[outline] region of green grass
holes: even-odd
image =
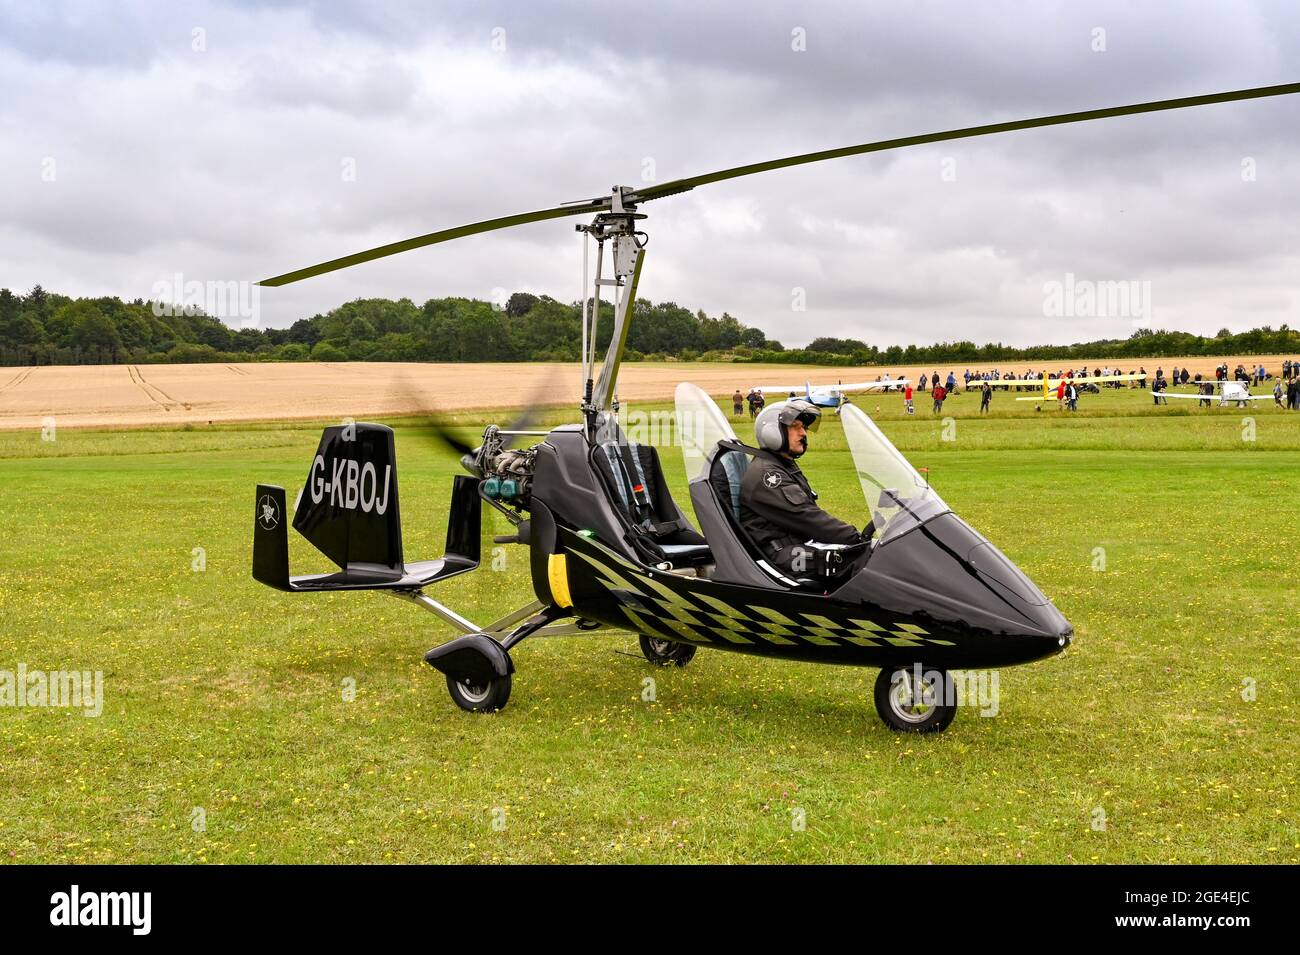
[[[275,425],[145,431],[0,434],[0,668],[103,670],[105,711],[93,720],[69,710],[0,707],[0,860],[57,862],[434,861],[1300,862],[1297,624],[1300,416],[1272,410],[1152,409],[1149,396],[1127,392],[1084,398],[1076,417],[995,396],[993,416],[980,420],[974,395],[952,399],[955,435],[919,400],[916,418],[901,416],[897,397],[862,401],[951,505],[1037,581],[1077,628],[1076,642],[1066,656],[1000,672],[1000,714],[987,719],[966,708],[940,737],[895,736],[878,721],[869,696],[875,673],[701,651],[685,670],[649,668],[629,635],[527,641],[513,652],[518,668],[509,708],[489,717],[459,712],[421,653],[454,634],[435,618],[383,595],[282,595],[255,584],[248,573],[254,483],[299,484],[318,440],[316,427]],[[397,434],[407,557],[439,554],[454,462],[428,445],[412,422]],[[505,571],[483,570],[438,587],[437,596],[481,622],[531,599],[523,551],[510,550]],[[861,523],[863,509],[836,420],[829,416],[805,467],[831,510]],[[292,540],[295,571],[327,569],[302,539]],[[666,448],[663,459],[681,496],[681,458]],[[655,678],[657,703],[641,700],[645,678]],[[1256,441],[1242,441],[1244,416],[1255,418]],[[206,571],[191,570],[194,547],[206,550]],[[194,807],[206,810],[206,832],[191,828]],[[1242,700],[1243,679],[1255,680],[1257,700]],[[355,679],[356,700],[343,701],[344,679]]]

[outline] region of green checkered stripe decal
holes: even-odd
[[[756,605],[735,605],[703,592],[681,593],[620,560],[613,566],[583,551],[569,551],[595,568],[600,582],[618,601],[622,611],[634,629],[701,643],[745,645],[809,645],[830,647],[854,644],[864,647],[897,647],[952,646],[953,642],[931,637],[925,629],[909,622],[883,625],[870,620],[851,618],[840,622],[814,613],[796,613],[792,616],[772,608]]]

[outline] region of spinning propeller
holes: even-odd
[[[409,378],[402,378],[398,390],[406,397],[420,419],[420,427],[428,429],[434,445],[440,450],[448,450],[457,455],[463,468],[478,476],[480,469],[477,462],[482,443],[472,445],[457,433],[460,429],[450,424],[445,417],[429,409],[423,393]],[[496,432],[501,435],[499,449],[511,448],[521,436],[538,433],[531,431],[541,418],[544,398],[555,389],[548,379],[533,390],[523,408],[509,424]]]

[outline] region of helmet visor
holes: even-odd
[[[808,431],[813,432],[818,431],[821,416],[820,409],[805,399],[795,399],[786,402],[782,407],[778,420],[784,425],[788,426],[797,421],[803,424]]]

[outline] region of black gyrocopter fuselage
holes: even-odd
[[[943,504],[860,410],[847,405],[842,421],[857,459],[877,450],[879,464],[858,461],[867,488],[893,478],[875,500],[876,535],[848,575],[825,577],[814,559],[806,577],[791,578],[767,563],[737,521],[734,506],[750,450],[735,440],[716,405],[690,384],[678,388],[677,431],[699,467],[690,484],[692,504],[705,534],[699,535],[669,493],[656,448],[629,441],[613,421],[594,441],[583,424],[559,427],[524,451],[503,447],[509,435],[490,427],[483,445],[465,456],[472,475],[454,478],[446,554],[438,560],[404,563],[393,431],[384,426],[358,423],[326,429],[293,513],[295,528],[342,568],[336,574],[290,577],[283,489],[258,486],[254,541],[254,577],[271,586],[292,591],[382,589],[421,603],[467,631],[465,635],[431,651],[425,659],[446,674],[453,697],[467,709],[501,708],[513,669],[509,650],[528,636],[613,629],[636,632],[652,662],[685,664],[698,646],[812,662],[878,667],[901,686],[900,672],[922,670],[942,688],[944,671],[1029,662],[1064,650],[1072,633],[1069,623],[1020,570]],[[516,534],[498,540],[527,546],[535,602],[481,630],[424,594],[424,588],[479,566],[482,510],[485,505],[496,507],[515,523]],[[905,686],[899,693],[900,729],[925,728],[952,718],[952,705]]]

